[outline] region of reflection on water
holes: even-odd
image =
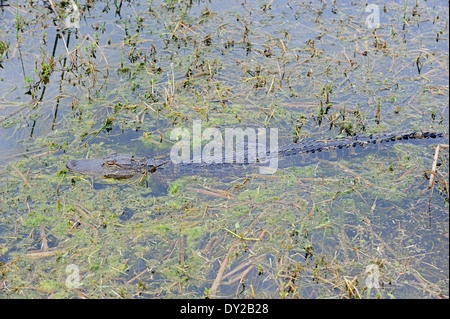
[[[43,297],[38,293],[67,297],[76,292],[64,290],[64,267],[75,262],[85,276],[83,292],[94,297],[204,297],[208,294],[231,298],[258,297],[374,297],[374,291],[382,297],[447,298],[448,284],[448,153],[444,147],[436,162],[436,186],[427,189],[434,159],[433,142],[405,143],[330,161],[314,160],[309,164],[281,170],[274,176],[268,177],[187,174],[169,181],[164,175],[118,183],[66,173],[65,164],[70,159],[101,157],[112,151],[143,156],[166,154],[173,144],[169,134],[175,127],[189,128],[193,120],[202,120],[206,127],[278,127],[281,144],[334,137],[421,130],[448,133],[448,1],[389,2],[378,5],[379,29],[370,28],[365,3],[354,1],[319,1],[310,3],[286,1],[129,1],[123,2],[100,1],[79,3],[80,27],[63,28],[72,2],[4,1],[0,7],[0,222],[0,266],[8,287],[40,286],[29,273],[28,259],[39,258],[34,267],[47,286],[42,290],[4,289],[8,296],[18,292],[29,298]],[[56,257],[42,251],[45,242],[58,252]],[[113,287],[108,292],[98,281]],[[378,271],[381,283],[372,277]]]

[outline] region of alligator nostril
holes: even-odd
[[[70,160],[66,165],[66,167],[70,169],[75,167],[76,165],[77,167],[77,161],[75,160]]]

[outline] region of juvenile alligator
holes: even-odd
[[[70,171],[78,173],[117,179],[126,179],[140,174],[160,172],[164,173],[167,172],[182,174],[195,174],[213,169],[241,168],[246,166],[258,164],[258,158],[255,162],[249,162],[246,157],[242,163],[196,163],[192,162],[175,164],[171,161],[169,155],[162,159],[155,160],[124,154],[110,153],[106,157],[99,159],[86,159],[70,160],[66,165]],[[412,133],[405,134],[387,133],[389,134],[372,135],[361,137],[343,138],[320,140],[290,144],[279,148],[277,154],[269,154],[266,156],[276,156],[281,159],[288,157],[295,160],[286,161],[288,164],[283,166],[294,166],[309,162],[309,159],[319,157],[334,150],[342,150],[360,147],[365,147],[374,144],[405,140],[444,137],[443,133],[417,131]]]

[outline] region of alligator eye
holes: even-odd
[[[104,162],[103,162],[102,166],[115,166],[116,164],[116,160],[112,160],[108,161],[108,160]]]

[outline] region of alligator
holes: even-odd
[[[254,161],[250,162],[246,156],[242,162],[201,163],[196,163],[192,160],[186,163],[174,164],[168,155],[162,158],[148,160],[144,157],[139,157],[127,154],[120,154],[113,152],[103,158],[93,159],[83,159],[71,160],[65,165],[69,170],[76,173],[116,179],[127,179],[140,174],[151,174],[157,172],[170,172],[178,175],[197,174],[211,170],[237,168],[241,170],[247,166],[253,166],[267,162],[258,158]],[[279,148],[275,155],[267,153],[267,156],[276,156],[281,159],[286,158],[292,159],[283,163],[283,167],[290,166],[301,166],[301,164],[310,163],[313,158],[323,158],[325,153],[331,153],[335,150],[343,150],[361,147],[366,148],[373,144],[377,144],[398,141],[437,138],[444,137],[443,133],[416,131],[417,132],[403,134],[395,133],[391,133],[358,137],[327,139],[322,140],[304,141],[283,146]]]

